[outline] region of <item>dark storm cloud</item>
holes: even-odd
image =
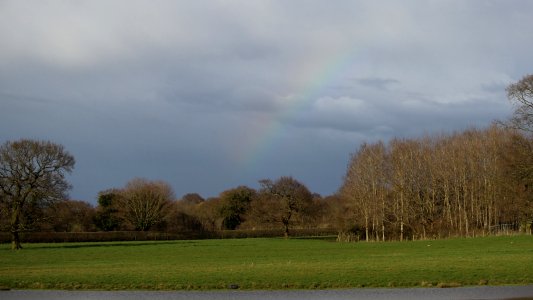
[[[324,194],[334,192],[340,184],[349,154],[362,142],[462,129],[471,126],[486,126],[497,118],[505,118],[512,109],[505,99],[505,86],[530,72],[533,65],[530,53],[533,43],[533,3],[529,1],[434,1],[337,1],[333,3],[318,1],[115,1],[0,1],[0,141],[25,137],[53,140],[64,145],[78,160],[72,178],[74,198],[93,201],[98,191],[112,187],[119,187],[135,176],[168,180],[179,196],[190,191],[212,197],[225,189],[243,184],[255,186],[258,179],[292,175],[302,180],[314,191]]]

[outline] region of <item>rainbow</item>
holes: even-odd
[[[302,87],[295,89],[299,91],[290,96],[284,98],[284,107],[277,114],[273,114],[264,117],[258,121],[259,127],[252,137],[247,141],[248,145],[245,149],[245,152],[239,154],[239,160],[242,165],[249,169],[253,169],[265,156],[279,146],[279,142],[285,131],[287,122],[300,114],[319,97],[324,88],[339,80],[347,71],[353,68],[355,55],[354,51],[346,51],[321,62],[306,65],[297,73],[302,74],[304,84]]]

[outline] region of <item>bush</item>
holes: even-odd
[[[357,234],[353,232],[339,232],[337,236],[337,242],[357,242],[360,240],[360,236]]]

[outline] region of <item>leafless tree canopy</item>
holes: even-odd
[[[19,234],[20,232],[31,229],[32,224],[36,221],[37,213],[45,206],[66,197],[66,192],[70,187],[65,178],[65,173],[71,172],[75,163],[74,157],[64,150],[63,146],[45,141],[23,140],[4,143],[0,148],[0,198],[3,216],[9,219],[9,229],[12,235],[12,249],[21,249]]]
[[[143,231],[148,230],[153,226],[163,220],[167,211],[166,210],[170,203],[175,197],[172,189],[170,185],[162,181],[150,181],[145,179],[137,178],[127,183],[126,187],[121,191],[119,201],[125,219],[128,220],[135,229]]]
[[[495,126],[484,130],[471,130],[446,136],[438,136],[415,139],[395,139],[385,145],[381,142],[369,145],[365,144],[352,156],[340,194],[349,202],[357,224],[365,229],[366,239],[403,239],[408,236],[418,238],[457,235],[465,236],[490,233],[491,227],[503,223],[509,223],[518,226],[529,226],[533,220],[533,202],[531,188],[533,182],[532,139],[515,131],[502,129]]]
[[[289,232],[290,226],[294,223],[295,219],[299,218],[308,213],[313,203],[313,196],[306,186],[292,177],[283,176],[275,181],[268,179],[259,181],[262,187],[258,200],[252,203],[252,215],[263,223],[280,224],[283,226],[285,238],[289,236]]]
[[[516,83],[512,84],[506,89],[508,98],[515,106],[515,110],[510,120],[510,125],[515,128],[527,131],[533,132],[533,75],[526,75],[521,80]]]
[[[44,212],[48,217],[46,224],[41,225],[41,230],[61,232],[82,232],[93,231],[95,230],[94,219],[94,209],[88,202],[73,200],[65,200],[59,201],[47,208]]]

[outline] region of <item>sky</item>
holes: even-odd
[[[311,0],[245,1],[212,0],[168,1],[158,0],[0,1],[0,142],[25,138],[52,141],[63,145],[76,159],[75,169],[68,179],[72,186],[70,198],[95,203],[99,190],[123,187],[130,180],[138,177],[169,182],[178,198],[187,193],[198,193],[206,198],[216,196],[222,191],[242,185],[258,188],[258,180],[292,176],[314,192],[324,195],[334,194],[342,183],[350,157],[362,143],[395,138],[412,138],[488,126],[495,120],[509,117],[513,108],[506,97],[505,87],[533,71],[533,1],[523,0],[360,1],[356,0],[317,1]]]

